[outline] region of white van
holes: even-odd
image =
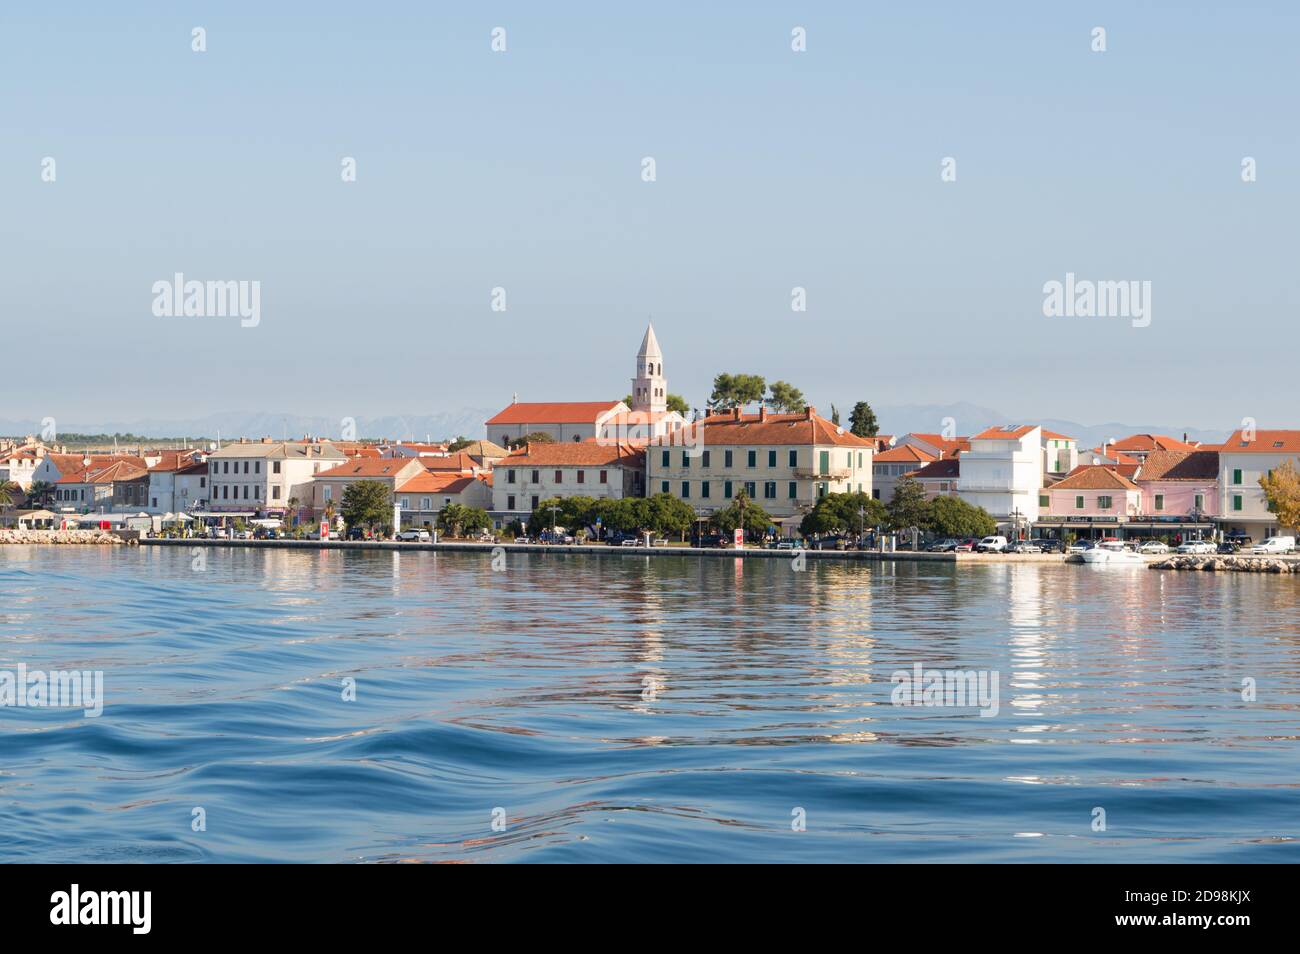
[[[1296,546],[1296,538],[1292,536],[1272,536],[1251,547],[1249,552],[1258,554],[1281,553],[1288,553],[1294,550]]]
[[[1006,536],[988,536],[984,538],[977,544],[975,549],[979,552],[1002,552],[1007,549],[1008,543]]]

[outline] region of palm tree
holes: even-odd
[[[286,522],[289,527],[293,527],[293,519],[299,500],[296,496],[288,498],[286,510]]]
[[[15,495],[21,494],[21,488],[15,483],[11,481],[0,481],[0,510],[7,509],[13,505]]]
[[[34,508],[44,508],[50,506],[56,489],[53,484],[45,481],[34,481],[30,486],[27,492],[27,497],[29,505]]]

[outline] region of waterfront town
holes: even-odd
[[[555,528],[563,511],[567,534],[594,540],[662,532],[633,508],[616,521],[617,501],[654,499],[671,502],[681,539],[744,525],[747,537],[776,542],[841,531],[860,539],[891,528],[887,508],[941,501],[957,529],[922,528],[962,536],[963,519],[976,515],[974,535],[996,534],[1010,541],[1260,542],[1296,532],[1281,520],[1260,479],[1300,460],[1300,430],[1237,430],[1219,445],[1159,434],[1136,433],[1093,447],[1030,422],[993,422],[969,435],[931,433],[879,434],[871,421],[829,419],[786,390],[747,406],[741,386],[695,414],[669,391],[662,351],[652,326],[643,334],[627,399],[536,402],[514,400],[484,422],[483,434],[454,440],[343,440],[319,434],[288,441],[253,435],[183,447],[85,448],[77,450],[30,436],[0,438],[0,526],[15,528],[134,530],[146,533],[282,535],[348,532],[343,518],[350,487],[382,487],[386,517],[372,533],[419,541],[436,531],[522,538]],[[827,500],[847,500],[847,519],[810,520]],[[585,501],[588,511],[575,513],[564,501]]]

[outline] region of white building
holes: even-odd
[[[177,476],[180,471],[206,459],[206,453],[196,450],[186,451],[164,451],[157,462],[148,468],[149,481],[145,510],[152,514],[162,514],[187,510],[194,504],[192,500],[184,501],[179,492]]]
[[[1225,531],[1240,530],[1258,541],[1268,536],[1293,532],[1279,526],[1276,516],[1269,511],[1259,478],[1288,460],[1300,470],[1300,430],[1258,430],[1251,436],[1240,430],[1232,434],[1219,450],[1218,519]]]
[[[280,442],[264,439],[255,442],[244,439],[227,445],[209,456],[209,509],[214,512],[255,512],[268,515],[283,515],[293,500],[297,500],[296,511],[309,518],[313,494],[313,478],[322,470],[337,466],[345,461],[343,453],[329,443],[320,441]]]
[[[971,449],[960,454],[960,475],[957,494],[970,504],[984,508],[1004,527],[1010,527],[1018,520],[1021,526],[1038,520],[1044,463],[1041,428],[1036,425],[1008,425],[988,429],[970,438]]]
[[[531,442],[498,462],[492,473],[493,513],[494,523],[499,527],[514,519],[526,520],[541,501],[554,497],[572,497],[615,498],[644,496],[645,453],[630,446],[587,441],[577,444]]]

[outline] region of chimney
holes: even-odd
[[[762,422],[767,420],[767,409],[765,404],[760,406],[759,413],[759,421]]]
[[[740,421],[742,413],[742,408],[739,406],[737,406],[732,409],[732,414],[733,420]]]
[[[816,414],[816,408],[811,405],[807,405],[805,411],[805,420],[812,420]]]

